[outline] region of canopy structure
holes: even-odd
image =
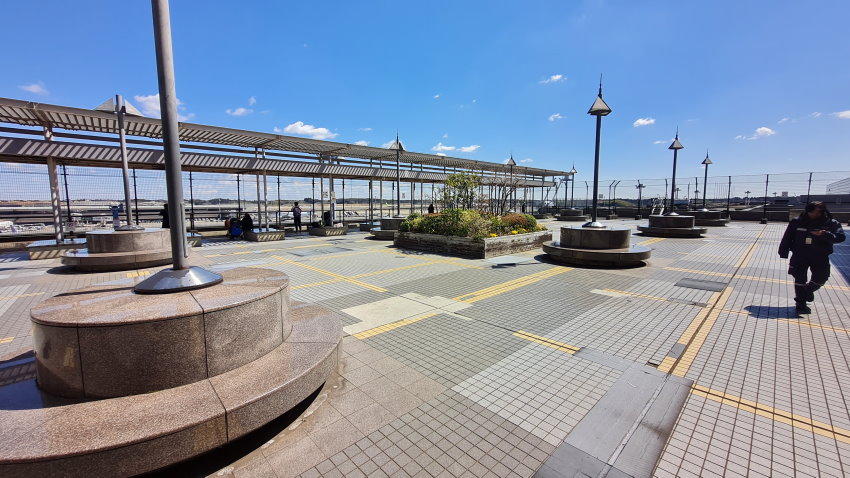
[[[471,172],[484,176],[505,176],[510,168],[505,164],[408,151],[367,146],[197,124],[184,122],[179,124],[181,148],[211,150],[267,157],[274,155],[340,163],[353,158],[361,160],[351,162],[376,166],[374,162],[395,161],[397,156],[407,169],[448,173],[454,170]],[[39,127],[47,131],[58,129],[118,135],[119,127],[116,115],[109,112],[0,98],[0,122],[24,126]],[[125,131],[128,136],[161,139],[162,125],[160,119],[129,115],[124,118]],[[513,166],[513,177],[529,180],[527,186],[551,186],[555,184],[554,177],[571,176],[569,172],[520,166]],[[113,141],[108,137],[60,134],[55,136],[98,141]],[[231,166],[220,161],[219,170],[254,169],[259,168]],[[127,143],[157,146],[158,142],[132,140]],[[216,145],[224,147],[247,148],[249,151],[224,148],[205,147],[202,145]],[[0,132],[21,133],[8,128],[0,128]],[[359,174],[351,177],[362,178],[370,176]],[[432,177],[431,181],[440,181],[442,177]],[[294,171],[282,171],[278,174],[296,173]],[[546,181],[546,177],[553,177],[553,181]],[[278,168],[267,168],[271,172]]]

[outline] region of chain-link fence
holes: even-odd
[[[182,171],[186,226],[191,229],[223,226],[225,218],[250,214],[256,224],[284,225],[291,220],[291,211],[297,201],[302,211],[304,222],[316,222],[333,206],[337,221],[363,221],[389,215],[425,212],[433,201],[438,185],[403,182],[397,195],[395,181],[372,181],[372,200],[369,199],[369,180],[332,179],[302,178],[240,174],[207,173]],[[112,206],[118,206],[122,221],[125,216],[122,171],[118,169],[59,165],[57,169],[61,201],[62,221],[70,228],[83,230],[112,225]],[[0,233],[32,232],[53,232],[53,219],[50,198],[49,174],[46,166],[36,164],[0,163]],[[158,225],[162,219],[160,214],[167,199],[164,170],[129,169],[131,216],[135,222],[147,226]]]
[[[395,180],[373,181],[371,207],[368,180],[334,179],[332,188],[329,179],[268,176],[193,172],[183,171],[184,200],[188,229],[223,227],[224,218],[250,213],[256,224],[286,225],[295,202],[299,202],[306,222],[318,221],[333,202],[336,220],[360,221],[413,212],[426,212],[439,194],[439,185],[403,182],[397,193]],[[711,209],[754,209],[769,205],[799,206],[810,198],[828,201],[832,210],[850,209],[850,171],[720,176],[676,178],[675,206],[680,209],[707,207]],[[58,174],[63,222],[74,228],[85,229],[109,225],[112,221],[111,206],[119,206],[123,220],[124,196],[121,169],[58,165]],[[34,231],[51,232],[53,223],[48,172],[43,164],[0,163],[0,232],[9,233]],[[588,208],[592,202],[592,182],[578,179],[543,188],[518,188],[509,192],[507,200],[491,187],[481,186],[479,193],[485,202],[500,200],[514,210],[526,212],[556,212],[567,207]],[[671,179],[646,179],[602,180],[599,185],[599,207],[613,211],[638,207],[650,209],[654,206],[670,207]],[[131,215],[136,222],[149,226],[159,224],[166,197],[165,172],[161,170],[130,169]]]

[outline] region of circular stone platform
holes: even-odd
[[[695,226],[721,227],[727,225],[730,221],[729,217],[723,217],[723,211],[694,211],[691,213],[695,218]]]
[[[87,248],[67,251],[62,254],[61,263],[80,271],[115,271],[137,269],[169,264],[172,262],[169,229],[157,228],[147,228],[143,230],[116,231],[110,230],[97,230],[86,233],[86,240]]]
[[[556,221],[586,222],[589,221],[589,216],[583,214],[583,210],[573,208],[564,210],[560,215],[556,216]]]
[[[651,215],[649,218],[649,226],[638,226],[638,230],[645,235],[650,236],[674,238],[698,238],[708,230],[704,227],[695,227],[695,217],[682,215]]]
[[[310,304],[289,302],[289,280],[284,273],[266,269],[239,268],[223,272],[224,282],[208,288],[172,294],[166,302],[162,296],[137,296],[130,291],[139,279],[76,290],[47,300],[32,310],[37,377],[42,396],[37,405],[4,411],[4,432],[0,437],[0,476],[128,476],[149,472],[216,448],[252,431],[283,414],[308,397],[337,369],[342,329],[339,315],[328,309]],[[49,407],[40,404],[58,402],[64,405]],[[80,397],[76,399],[60,398],[56,394]]]
[[[651,249],[647,247],[638,245],[630,245],[631,229],[622,227],[586,228],[575,226],[561,228],[561,240],[546,242],[542,246],[544,251],[554,260],[570,264],[612,267],[627,267],[641,264],[650,257]]]

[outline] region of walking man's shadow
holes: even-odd
[[[799,314],[798,314],[794,306],[780,307],[756,305],[745,306],[744,309],[749,312],[750,316],[760,319],[799,319],[803,317]]]

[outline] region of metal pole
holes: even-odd
[[[602,225],[597,222],[598,212],[598,192],[599,170],[600,137],[601,131],[601,116],[597,114],[596,119],[595,153],[594,168],[592,213],[591,222],[584,225],[587,227],[602,227]]]
[[[256,202],[257,206],[257,215],[256,224],[258,228],[262,228],[263,226],[260,199],[261,201],[260,175],[259,170],[256,174],[256,178],[257,200]]]
[[[194,230],[195,228],[195,214],[194,209],[193,186],[193,178],[192,171],[189,171],[189,175],[190,197],[190,228]]]
[[[812,176],[813,173],[810,172],[809,174],[808,183],[807,196],[806,203],[808,204],[810,201],[810,192],[811,188]]]
[[[707,183],[707,174],[709,165],[707,163],[705,166],[704,178],[703,191],[703,202],[702,206],[704,211],[706,209],[706,205]]]
[[[263,170],[263,206],[265,217],[265,227],[268,232],[269,228],[268,201],[267,200],[268,191],[267,178],[267,174],[266,170]]]
[[[177,100],[173,64],[173,56],[169,8],[168,0],[152,0],[157,67],[160,107],[162,114],[162,131],[165,160],[166,182],[173,266],[174,270],[189,269],[187,257],[183,201],[183,195],[179,143]]]
[[[135,221],[138,226],[139,223],[139,211],[138,202],[137,183],[136,170],[134,167],[133,172],[133,189],[134,193],[135,215]]]
[[[763,202],[763,222],[766,223],[767,221],[767,210],[766,210],[768,199],[769,176],[767,173],[766,177],[765,190]]]
[[[670,206],[671,212],[675,212],[676,184],[675,186],[676,178],[677,158],[677,154],[678,150],[674,148],[673,174],[671,182],[671,202]]]
[[[726,209],[727,217],[729,217],[730,211],[731,193],[731,189],[732,183],[731,176],[732,175],[728,176],[727,197],[727,204]]]
[[[237,218],[241,220],[241,184],[240,177],[241,179],[241,174],[237,173],[237,179],[236,177],[237,183]]]
[[[396,215],[401,217],[400,210],[401,205],[400,198],[401,200],[400,185],[400,166],[399,161],[400,149],[401,145],[399,141],[397,135],[396,150]]]
[[[114,108],[117,118],[119,133],[119,137],[121,156],[121,161],[122,173],[125,197],[125,209],[127,226],[132,226],[130,207],[130,192],[129,177],[124,120],[124,116],[126,109],[121,95],[116,95]]]
[[[72,216],[70,202],[69,189],[66,165],[62,163],[62,173],[64,185],[65,193],[65,198],[67,214],[67,219],[70,224],[72,221]]]
[[[312,180],[311,204],[311,222],[314,220],[315,216],[315,177],[313,177]]]
[[[277,219],[276,224],[277,222],[277,227],[281,229],[282,231],[281,219],[281,215],[282,211],[281,207],[280,184],[280,177],[278,174],[277,179],[277,202],[278,210]]]
[[[369,210],[368,211],[368,220],[370,224],[373,222],[373,180],[371,175],[368,184],[369,189],[368,206]],[[374,160],[370,159],[370,169],[372,168]],[[375,174],[372,171],[370,174]]]
[[[56,159],[48,156],[47,161],[51,198],[51,206],[53,215],[54,229],[54,236],[57,244],[63,243],[63,226],[61,220],[61,200]]]
[[[570,204],[570,208],[574,208],[574,195],[575,179],[574,175],[571,175],[571,183]]]

